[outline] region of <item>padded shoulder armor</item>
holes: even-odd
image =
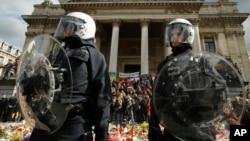
[[[89,58],[89,53],[86,47],[80,47],[82,48],[72,49],[67,50],[67,53],[69,58],[73,58],[83,61],[87,62]]]

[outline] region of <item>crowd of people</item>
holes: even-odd
[[[121,81],[112,80],[111,83],[112,100],[111,109],[111,113],[110,122],[114,123],[117,126],[121,126],[123,122],[135,124],[133,123],[143,123],[141,122],[146,121],[148,122],[150,114],[151,105],[150,104],[150,100],[152,97],[152,82],[148,81],[138,81],[132,80],[134,81],[129,81],[125,79]],[[0,118],[1,122],[14,121],[20,121],[21,117],[17,101],[18,103],[16,96],[12,96],[9,98],[6,97],[6,95],[2,95],[2,97],[0,101]]]
[[[0,100],[0,122],[10,122],[19,121],[21,120],[21,116],[18,106],[18,102],[16,96],[12,96],[9,98],[6,97],[6,95],[2,95],[1,99]]]
[[[110,121],[114,123],[117,127],[118,126],[122,125],[122,122],[130,123],[134,124],[135,122],[138,123],[143,123],[141,122],[146,121],[148,122],[150,115],[151,107],[150,100],[152,97],[152,84],[149,80],[143,81],[145,80],[139,81],[127,81],[126,79],[121,81],[116,81],[112,80],[111,83],[112,100],[111,111],[111,117]]]

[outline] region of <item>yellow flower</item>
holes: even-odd
[[[144,122],[140,124],[141,128],[145,129],[149,127],[149,126],[148,122],[144,121]]]
[[[20,141],[23,137],[22,133],[21,132],[18,132],[14,133],[10,139],[12,141]]]

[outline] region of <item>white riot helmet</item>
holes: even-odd
[[[189,45],[193,44],[194,38],[194,29],[192,25],[188,20],[180,18],[178,18],[171,21],[166,28],[165,33],[165,45],[171,45],[171,42],[178,42],[183,44],[187,44]],[[179,30],[174,33],[177,35],[183,34],[184,35],[182,39],[175,40],[175,35],[173,33],[173,29]]]
[[[96,26],[95,22],[92,17],[84,13],[80,12],[74,12],[70,13],[65,16],[61,17],[60,21],[57,27],[54,37],[55,37],[58,39],[63,39],[68,36],[72,36],[75,35],[82,39],[90,39],[95,37],[96,30]]]

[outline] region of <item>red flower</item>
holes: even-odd
[[[127,138],[127,140],[125,141],[133,141],[133,139],[131,138]]]
[[[129,134],[132,138],[134,135],[134,126],[132,126],[129,132]]]

